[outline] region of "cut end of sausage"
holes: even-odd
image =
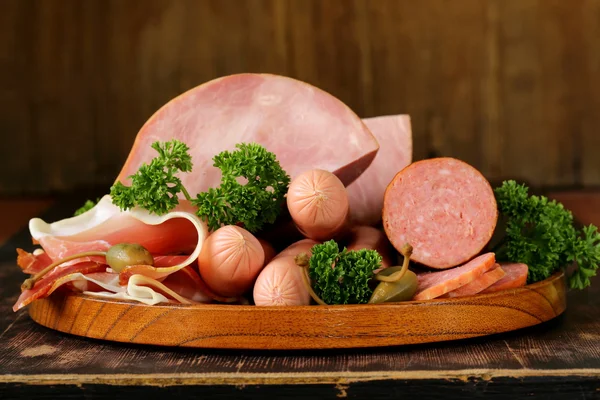
[[[489,183],[477,169],[460,160],[445,157],[420,161],[410,165],[398,173],[389,185],[384,195],[383,223],[387,236],[398,251],[404,243],[410,243],[413,248],[411,260],[436,269],[446,269],[464,263],[479,253],[490,240],[497,224],[497,206],[493,191]]]

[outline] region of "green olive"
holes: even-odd
[[[115,272],[119,273],[125,269],[125,267],[133,265],[153,265],[153,258],[149,251],[139,244],[122,243],[113,246],[106,252],[106,259],[107,263]]]
[[[412,299],[417,290],[418,282],[416,274],[408,269],[398,282],[380,282],[374,290],[369,302],[372,304],[386,302],[391,302],[406,301]],[[398,271],[403,267],[399,266],[386,268],[379,273],[387,276]]]

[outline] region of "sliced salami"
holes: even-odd
[[[427,300],[439,297],[460,287],[470,283],[494,267],[495,263],[495,253],[487,253],[481,255],[461,266],[447,270],[434,272],[424,273],[418,275],[418,288],[413,300]]]
[[[384,196],[383,217],[383,224],[386,234],[398,251],[406,242],[413,246],[411,260],[436,269],[447,269],[466,262],[481,252],[491,238],[497,223],[498,210],[493,191],[489,183],[477,169],[462,161],[452,158],[436,158],[416,162],[405,168],[396,175],[388,186]]]
[[[495,264],[494,268],[488,271],[483,274],[478,278],[469,283],[454,290],[443,296],[446,297],[456,297],[469,296],[477,294],[481,292],[504,277],[506,272],[501,268],[499,264]]]
[[[527,282],[528,270],[528,265],[521,263],[505,263],[503,261],[500,265],[505,272],[505,276],[501,279],[480,293],[490,293],[502,290],[510,289],[525,286]]]

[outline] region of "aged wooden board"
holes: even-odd
[[[531,326],[553,319],[566,309],[566,285],[563,273],[559,273],[544,281],[524,287],[489,294],[449,299],[372,305],[278,307],[264,307],[233,305],[179,305],[169,304],[149,306],[136,302],[109,300],[91,296],[58,294],[32,303],[28,311],[32,319],[42,325],[59,331],[92,338],[129,343],[170,346],[241,349],[310,349],[375,347],[424,343],[461,339],[500,333]]]

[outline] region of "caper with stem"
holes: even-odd
[[[390,267],[378,273],[374,278],[380,282],[373,292],[369,301],[372,304],[377,303],[410,300],[414,295],[417,289],[418,281],[415,273],[408,270],[409,261],[412,254],[412,246],[407,243],[399,250],[404,257],[403,266]]]
[[[118,273],[130,265],[147,265],[154,266],[154,261],[152,255],[146,248],[138,244],[132,243],[122,243],[111,246],[106,252],[100,251],[89,251],[71,255],[51,264],[33,276],[25,280],[21,286],[22,291],[32,288],[36,282],[42,278],[56,267],[64,263],[78,258],[94,256],[102,256],[106,257],[106,262],[112,270]]]

